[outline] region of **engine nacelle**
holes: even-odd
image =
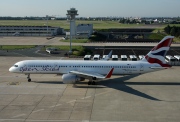
[[[97,80],[97,78],[95,77],[91,78],[94,80]]]
[[[81,77],[80,77],[76,75],[70,74],[64,74],[62,77],[63,83],[66,84],[72,84],[78,81],[83,81],[86,79]]]

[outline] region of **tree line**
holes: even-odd
[[[176,37],[179,37],[180,39],[180,27],[174,26],[170,27],[172,26],[168,25],[164,28],[164,30],[166,33]]]
[[[126,24],[132,24],[141,23],[145,23],[147,21],[143,20],[139,21],[140,20],[132,19],[127,18],[129,19],[121,18],[119,21],[119,23]]]

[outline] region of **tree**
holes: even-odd
[[[164,31],[168,34],[170,34],[171,28],[169,25],[168,26],[164,28]]]
[[[123,18],[121,19],[120,19],[119,23],[123,23],[124,24],[125,23],[125,19]]]
[[[170,32],[171,35],[174,36],[176,36],[174,35],[176,34],[175,27],[173,27]]]
[[[180,37],[180,28],[179,28],[175,36],[178,37]]]
[[[129,18],[128,20],[127,18],[125,21],[126,24],[129,24],[130,22]]]

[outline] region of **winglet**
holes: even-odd
[[[111,76],[113,72],[114,68],[112,68],[106,76],[105,78],[111,78]]]

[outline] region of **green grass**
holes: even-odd
[[[169,24],[171,27],[176,26],[176,27],[180,27],[180,24]],[[166,26],[167,26],[167,25],[166,24]]]
[[[50,46],[47,46],[41,50],[44,50],[49,47],[53,47],[57,48],[61,50],[69,51],[70,50],[70,46],[69,45],[65,46],[67,45],[59,46],[54,46],[48,45]],[[84,48],[81,46],[72,46],[73,51],[74,50],[78,50]]]
[[[153,33],[149,35],[148,38],[149,39],[157,39],[161,40],[162,39],[166,36],[168,36],[164,34],[166,33]],[[173,42],[180,42],[180,38],[178,38],[174,37]]]
[[[176,36],[173,40],[173,42],[180,42],[180,38],[176,38]]]
[[[96,29],[101,29],[118,28],[125,28],[136,27],[141,26],[141,24],[137,25],[138,24],[121,24],[117,22],[119,21],[83,21],[77,20],[76,22],[77,26],[79,24],[93,24],[93,28]],[[9,26],[21,26],[19,25],[24,26],[46,26],[46,20],[0,20],[0,25],[3,26],[1,25],[6,26],[4,25]],[[69,21],[63,20],[49,20],[48,23],[49,26],[57,27],[61,27],[65,29],[69,29]]]
[[[92,54],[92,51],[83,47],[84,46],[72,46],[72,48],[73,54],[71,55],[79,56],[83,56],[87,54]],[[44,50],[49,47],[53,47],[57,48],[61,50],[67,51],[67,53],[70,49],[70,47],[68,46],[47,46],[44,48],[41,49]]]
[[[23,49],[27,49],[37,47],[33,45],[2,45],[4,46],[0,46],[0,50],[12,50]]]
[[[157,39],[162,40],[160,39],[164,38],[165,35],[158,33],[154,33],[150,34],[148,38],[151,39]]]
[[[180,38],[176,37],[172,40],[175,42],[180,42]],[[169,24],[171,27],[176,26],[176,27],[180,27],[180,24]],[[165,26],[166,27],[168,24]]]
[[[72,42],[75,43],[86,43],[90,40],[86,39],[73,39]],[[62,42],[70,42],[70,39],[66,39],[68,40],[59,40]]]

